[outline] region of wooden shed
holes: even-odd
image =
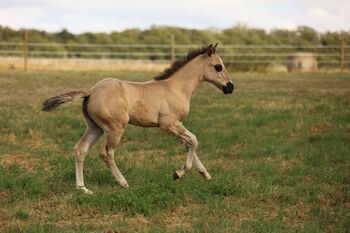
[[[317,59],[315,54],[314,53],[310,53],[300,52],[299,53],[295,53],[289,56],[287,62],[288,72],[305,72],[316,71],[318,68]]]

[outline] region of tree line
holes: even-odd
[[[95,33],[89,32],[77,34],[72,33],[65,29],[58,32],[49,32],[33,29],[27,29],[30,43],[56,43],[61,45],[55,46],[47,46],[43,49],[49,51],[64,51],[68,52],[81,51],[82,47],[73,47],[62,45],[66,44],[149,44],[170,45],[172,36],[175,37],[175,44],[188,45],[192,44],[203,45],[217,41],[221,44],[226,45],[286,45],[300,46],[297,51],[319,52],[318,48],[303,48],[303,46],[314,45],[328,46],[333,45],[339,45],[342,39],[346,45],[350,45],[350,31],[343,32],[333,31],[319,32],[310,27],[304,26],[299,26],[295,30],[275,29],[268,31],[263,29],[251,28],[241,25],[237,25],[230,28],[221,30],[215,29],[208,29],[204,30],[165,26],[153,26],[144,30],[133,28],[120,31],[114,31],[110,33]],[[149,52],[154,53],[161,52],[168,53],[170,48],[155,48],[151,47],[139,48],[101,47],[84,47],[83,51],[114,52]],[[8,27],[0,26],[0,42],[23,42],[24,29],[15,30]],[[225,49],[227,53],[231,52],[238,53],[243,52],[247,53],[252,52],[294,52],[296,48],[246,48],[244,49],[238,48]],[[133,56],[128,58],[163,59],[169,59],[170,54],[166,55]],[[188,51],[188,48],[177,48],[178,57]],[[338,53],[340,49],[334,48],[329,48],[321,52]],[[22,46],[11,46],[7,45],[6,50],[21,50]],[[43,47],[30,47],[30,51],[42,50]],[[89,55],[80,54],[75,56],[80,57],[89,56]],[[0,49],[4,49],[4,45],[1,45]],[[337,60],[336,57],[330,59]],[[277,60],[282,58],[273,58]]]
[[[171,35],[175,36],[177,44],[206,44],[217,40],[223,44],[261,45],[271,44],[280,45],[278,44],[297,45],[326,45],[339,44],[341,34],[346,42],[350,43],[350,32],[333,32],[329,31],[323,32],[318,32],[310,27],[304,26],[300,26],[295,30],[276,29],[269,31],[263,29],[249,28],[243,25],[238,25],[223,30],[213,29],[202,30],[196,29],[187,29],[178,27],[158,26],[153,26],[148,29],[143,30],[135,28],[125,30],[120,32],[116,31],[109,33],[95,33],[89,32],[78,34],[74,34],[65,29],[52,33],[40,30],[33,29],[29,29],[30,37],[30,42],[68,43],[96,43],[119,44],[169,44]],[[0,26],[0,41],[22,42],[23,38],[23,29],[15,30],[8,27]]]

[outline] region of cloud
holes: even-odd
[[[96,31],[109,32],[115,30],[121,30],[132,27],[146,28],[152,25],[166,25],[196,28],[226,28],[234,25],[241,21],[249,26],[270,29],[276,28],[293,29],[300,25],[310,26],[322,31],[329,30],[350,30],[350,0],[336,0],[332,1],[322,0],[311,0],[307,1],[297,0],[287,0],[282,2],[275,0],[215,0],[203,0],[199,1],[191,0],[166,1],[160,0],[129,0],[125,1],[105,0],[93,0],[89,1],[83,0],[34,0],[30,1],[22,0],[1,0],[0,5],[0,24],[16,28],[27,27],[55,31],[65,28],[73,32]]]
[[[297,1],[296,6],[297,4],[298,10],[302,13],[300,18],[296,20],[299,25],[307,25],[321,31],[332,30],[338,30],[336,31],[345,30],[350,30],[350,1],[346,0],[332,0],[334,1],[324,0],[315,1]]]
[[[45,14],[42,8],[38,7],[33,7],[27,6],[29,7],[13,7],[2,9],[0,9],[0,25],[4,26],[9,26],[13,28],[32,28],[45,29],[49,30],[51,29],[56,30],[60,28],[60,25],[54,22],[43,20],[45,18]]]
[[[0,9],[0,21],[2,24],[6,24],[10,26],[13,26],[18,27],[18,25],[22,25],[24,26],[34,24],[38,23],[37,22],[37,18],[40,17],[41,12],[40,8],[32,7],[24,7],[26,8],[20,7],[12,7],[10,8],[4,9]]]
[[[342,28],[346,28],[346,22],[344,21],[340,18],[328,12],[325,9],[317,7],[311,9],[306,12],[306,19],[310,25],[312,25],[322,30],[332,27],[337,30],[341,30]]]

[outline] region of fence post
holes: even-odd
[[[340,38],[340,46],[339,55],[340,69],[343,73],[344,70],[344,63],[345,57],[344,50],[345,48],[344,37],[343,33],[341,33]]]
[[[24,66],[24,71],[27,71],[28,55],[28,31],[26,30],[24,30],[23,50]]]
[[[171,62],[175,61],[175,55],[176,57],[175,52],[175,40],[174,35],[171,35],[171,36],[170,40],[171,38],[170,51],[171,49],[170,53],[171,57],[169,58],[171,58]]]

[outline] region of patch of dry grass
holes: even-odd
[[[67,59],[57,58],[59,59],[51,58],[30,58],[28,61],[28,70],[41,70],[70,71],[74,70],[85,71],[119,71],[151,71],[160,72],[170,65],[168,61],[158,61],[140,60],[102,59],[81,59],[71,58]],[[24,65],[23,58],[13,57],[0,57],[0,70],[23,70]]]

